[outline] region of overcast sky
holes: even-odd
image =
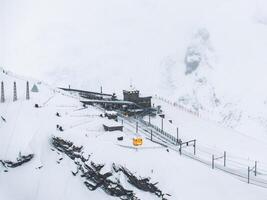
[[[263,67],[267,65],[267,56],[262,51],[266,52],[266,33],[267,15],[266,2],[262,0],[226,0],[222,1],[208,0],[197,1],[192,0],[61,0],[0,0],[0,23],[1,27],[0,34],[0,65],[17,73],[42,79],[56,85],[68,84],[90,88],[96,88],[102,85],[108,90],[126,87],[132,82],[138,86],[148,90],[160,86],[162,82],[166,60],[172,60],[175,64],[174,74],[185,71],[184,60],[185,52],[195,33],[200,27],[208,30],[211,36],[211,46],[216,56],[214,68],[218,70],[230,69],[229,78],[234,80],[240,69],[259,68],[253,71],[261,71],[255,77],[261,76]],[[247,72],[242,74],[251,74],[251,70]],[[256,20],[259,25],[254,25]]]

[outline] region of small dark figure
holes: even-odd
[[[35,169],[39,169],[39,170],[43,168],[43,166],[40,166]]]
[[[35,104],[35,108],[39,108],[39,105],[37,104]]]
[[[79,172],[78,168],[77,171],[78,172],[74,172],[72,171],[73,176],[76,176]]]
[[[59,128],[59,131],[63,132],[64,131],[61,125]]]
[[[1,116],[1,119],[4,121],[2,122],[6,122],[6,119],[5,118]]]
[[[169,149],[166,149],[167,152],[169,152]]]
[[[99,116],[103,118],[103,114],[99,114],[101,115]]]
[[[56,126],[58,130],[60,126],[57,124]]]
[[[123,136],[117,138],[118,141],[122,141],[123,140]]]
[[[56,115],[57,117],[61,117],[61,116],[57,111]]]

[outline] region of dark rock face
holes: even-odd
[[[198,67],[201,61],[201,56],[199,52],[193,47],[189,47],[187,50],[185,58],[186,70],[185,74],[189,74],[196,70]]]
[[[130,184],[139,189],[143,191],[152,193],[163,200],[167,200],[166,196],[167,197],[172,195],[168,194],[164,194],[157,186],[157,183],[151,183],[149,178],[143,178],[135,176],[133,173],[124,167],[114,164],[112,165],[113,171],[108,172],[104,173],[101,171],[105,165],[103,164],[97,164],[92,161],[89,163],[90,155],[86,159],[83,155],[83,146],[78,147],[71,142],[57,137],[53,137],[51,142],[54,148],[61,153],[66,154],[69,158],[73,160],[77,167],[77,171],[75,172],[72,171],[73,176],[77,176],[79,174],[84,180],[84,184],[89,190],[93,191],[99,188],[105,191],[108,195],[112,196],[117,197],[124,200],[139,200],[139,199],[132,190],[127,189],[123,187],[118,179],[111,178],[114,176],[114,172],[117,173],[122,172],[125,176]]]
[[[185,74],[189,74],[196,70],[199,66],[202,60],[204,59],[205,55],[205,51],[208,47],[207,46],[210,36],[208,31],[204,28],[203,29],[199,29],[196,33],[193,38],[192,45],[191,43],[187,49],[184,61],[186,66],[186,70]]]
[[[19,154],[19,158],[18,156],[17,161],[1,160],[0,161],[1,164],[6,168],[15,168],[20,166],[32,160],[34,156],[33,154],[26,155],[26,156]]]

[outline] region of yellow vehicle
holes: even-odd
[[[143,139],[141,138],[133,138],[133,145],[136,146],[142,146],[143,144]]]

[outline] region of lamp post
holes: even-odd
[[[158,115],[161,117],[161,129],[163,132],[163,121],[165,117],[165,115],[163,114]]]

